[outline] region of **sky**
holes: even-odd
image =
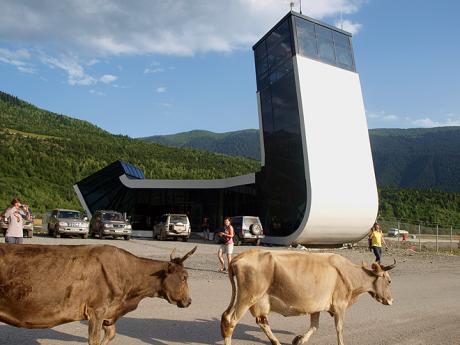
[[[0,90],[12,94],[41,108],[89,121],[112,133],[140,137],[202,129],[218,132],[224,132],[258,127],[255,73],[252,45],[290,10],[289,0],[63,0],[0,0]],[[369,128],[399,128],[460,126],[460,29],[457,24],[460,11],[460,2],[455,0],[316,0],[302,0],[303,14],[352,32],[357,71],[360,77]],[[296,0],[293,9],[299,13],[300,3]]]

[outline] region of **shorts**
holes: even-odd
[[[23,244],[23,238],[21,237],[12,237],[9,236],[5,237],[5,243],[14,244]]]
[[[225,254],[233,254],[234,246],[234,244],[222,244],[219,249],[220,250]]]

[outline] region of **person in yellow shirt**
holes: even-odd
[[[376,259],[375,262],[380,263],[382,252],[382,243],[387,249],[387,245],[383,236],[382,230],[380,229],[380,225],[376,222],[375,222],[369,234],[369,240],[371,247],[371,249],[374,254]]]

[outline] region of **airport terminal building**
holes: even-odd
[[[359,240],[366,235],[377,216],[378,198],[373,164],[359,76],[356,71],[351,34],[295,12],[290,12],[254,45],[257,86],[256,92],[259,114],[261,154],[261,170],[257,173],[220,180],[148,180],[138,168],[119,160],[74,185],[81,204],[89,214],[98,209],[114,209],[131,215],[134,229],[151,231],[155,219],[163,213],[187,213],[193,225],[198,225],[205,214],[220,224],[224,216],[258,215],[263,224],[267,242],[278,244],[302,243],[307,244],[340,244]]]

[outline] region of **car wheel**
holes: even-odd
[[[257,236],[258,235],[261,233],[262,229],[261,229],[260,225],[255,223],[256,224],[251,224],[250,226],[250,230],[252,234]]]
[[[125,241],[126,239],[127,241],[130,240],[131,236],[127,235],[123,236]]]
[[[242,242],[238,234],[235,234],[233,238],[234,245],[237,246],[241,245]]]

